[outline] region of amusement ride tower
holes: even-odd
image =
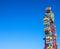
[[[57,48],[56,37],[56,32],[55,34],[56,30],[56,26],[54,24],[54,14],[52,12],[51,8],[49,6],[47,9],[46,7],[46,12],[44,16],[44,26],[45,38],[44,39],[45,45],[44,49],[59,49]]]

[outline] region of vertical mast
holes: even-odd
[[[52,12],[50,7],[48,7],[47,9],[46,7],[46,12],[44,16],[44,29],[45,35],[44,42],[45,40],[45,45],[44,49],[59,49],[57,48],[56,37],[56,32],[55,34],[56,28],[54,24],[54,14]]]

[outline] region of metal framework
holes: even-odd
[[[44,16],[44,29],[45,35],[44,42],[45,40],[45,45],[44,49],[58,49],[56,41],[56,32],[55,34],[56,30],[56,26],[54,24],[54,14],[52,12],[51,8],[49,6],[47,9],[46,7],[46,12]]]

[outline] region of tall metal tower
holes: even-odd
[[[56,30],[56,26],[54,24],[54,14],[52,12],[51,8],[49,6],[47,9],[46,7],[46,12],[44,16],[44,29],[45,35],[44,42],[45,40],[45,45],[44,49],[58,49],[56,41],[56,32],[55,34]]]

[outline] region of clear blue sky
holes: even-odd
[[[58,36],[57,37],[58,41],[57,39],[58,44],[58,48],[60,48],[60,38],[59,40],[60,36],[60,1],[58,0],[0,0],[0,49],[43,49],[44,48],[44,44],[43,37],[45,36],[44,32],[43,28],[44,30],[43,21],[43,17],[45,12],[45,8],[51,6],[52,8],[53,13],[54,11],[55,17],[55,23],[57,31],[56,29],[56,31]]]

